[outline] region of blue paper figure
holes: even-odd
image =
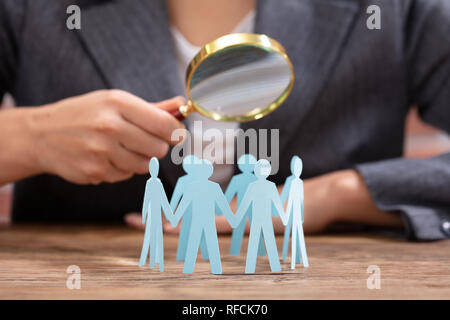
[[[181,218],[188,208],[192,205],[192,220],[189,233],[188,242],[184,266],[183,273],[192,273],[194,269],[201,237],[203,232],[205,236],[207,248],[212,274],[222,274],[222,269],[215,220],[215,210],[216,206],[224,214],[230,225],[233,225],[234,216],[224,195],[218,183],[208,180],[213,171],[212,163],[206,160],[202,160],[202,165],[194,173],[199,178],[190,184],[183,196],[171,224],[176,226]]]
[[[238,208],[249,184],[257,179],[255,175],[253,174],[254,166],[257,160],[252,154],[244,154],[238,160],[238,167],[242,173],[234,176],[233,177],[230,182],[225,193],[228,203],[232,200],[235,195],[237,199],[237,206]],[[251,225],[251,208],[249,207],[240,224],[233,230],[230,251],[230,255],[239,255],[244,234],[247,218],[248,218]],[[258,256],[265,256],[265,251],[262,236],[261,236],[258,251]]]
[[[291,183],[295,176],[294,177],[294,173],[295,155],[291,160],[290,164],[291,174],[285,181],[281,195],[281,201],[283,205],[285,204],[289,194],[291,186]],[[282,259],[286,261],[291,231],[292,227],[292,215],[288,216],[290,217],[288,223],[285,228],[284,232],[284,236],[282,252]]]
[[[294,156],[293,159],[293,178],[291,182],[286,213],[288,216],[292,216],[292,234],[291,245],[292,243],[291,252],[291,269],[295,269],[296,259],[299,264],[301,259],[297,259],[297,249],[300,253],[304,267],[309,267],[303,229],[302,225],[304,221],[304,194],[303,183],[300,177],[302,171],[303,165],[301,160],[298,156]]]
[[[153,157],[149,163],[149,170],[151,177],[147,180],[144,198],[144,202],[142,212],[142,223],[146,224],[143,245],[140,258],[139,266],[144,266],[149,252],[150,250],[150,268],[154,268],[156,263],[159,263],[160,272],[164,271],[164,259],[163,238],[161,208],[169,221],[171,221],[173,217],[173,213],[170,207],[163,185],[158,177],[159,169],[159,163],[157,158]]]
[[[175,211],[176,207],[183,195],[189,187],[190,184],[197,178],[196,171],[203,162],[194,155],[188,155],[183,159],[182,166],[186,174],[178,179],[176,184],[174,190],[170,203],[172,210]],[[184,261],[186,253],[190,228],[192,217],[192,210],[190,206],[184,214],[181,224],[178,246],[176,257],[176,261]],[[204,235],[202,235],[200,247],[203,259],[208,258]]]
[[[270,265],[272,272],[280,272],[281,268],[276,245],[272,220],[272,203],[275,210],[279,215],[285,226],[288,218],[283,209],[282,204],[276,186],[273,182],[266,180],[271,171],[271,165],[267,160],[263,159],[257,162],[254,168],[254,172],[257,179],[255,182],[250,183],[239,207],[236,213],[235,220],[236,225],[240,222],[250,205],[252,205],[252,221],[250,227],[250,233],[247,254],[245,273],[255,273],[257,254],[257,249],[260,237],[262,232]]]

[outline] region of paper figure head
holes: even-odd
[[[201,164],[201,162],[195,155],[191,154],[185,157],[182,162],[182,167],[185,172],[189,174],[194,172],[195,165],[197,165]]]
[[[200,168],[199,166],[199,170],[198,174],[201,178],[206,179],[207,179],[212,176],[213,171],[213,167],[212,163],[208,160],[206,159],[202,159],[202,162]]]
[[[297,156],[295,154],[291,160],[291,172],[295,177],[299,178],[302,172],[303,167],[303,163],[301,159]]]
[[[255,174],[258,179],[266,179],[270,174],[271,170],[271,166],[269,161],[265,159],[261,159],[255,164],[254,171]]]
[[[254,169],[254,167],[257,161],[255,157],[253,155],[249,154],[243,154],[238,160],[238,167],[242,173],[252,173]]]
[[[149,163],[149,170],[151,177],[158,177],[159,169],[159,162],[157,158],[156,157],[152,157]]]

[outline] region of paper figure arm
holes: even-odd
[[[300,194],[301,196],[301,221],[303,225],[304,219],[304,193],[303,182],[301,182]]]
[[[175,186],[170,202],[171,209],[174,211],[180,200],[182,196],[182,182],[179,180],[182,178],[179,178]]]
[[[222,210],[216,205],[215,208],[215,214],[218,216],[222,216],[223,214]]]
[[[233,227],[234,217],[234,215],[225,196],[222,191],[220,187],[217,185],[216,194],[216,204],[217,206],[224,215],[231,226]]]
[[[161,182],[159,182],[160,186],[160,196],[162,209],[166,217],[169,221],[170,223],[173,218],[173,211],[168,201],[167,196],[165,192],[164,188]]]
[[[234,217],[235,221],[235,226],[233,226],[233,228],[237,227],[241,221],[248,208],[251,204],[251,189],[250,185],[245,193],[243,198],[238,208]]]
[[[283,207],[284,207],[285,204],[289,194],[291,187],[292,178],[290,175],[285,181],[280,197],[281,202]],[[279,215],[277,213],[275,209],[275,212],[273,212],[273,216],[275,217]]]
[[[301,205],[301,222],[303,225],[304,221],[304,201],[302,198]]]
[[[226,190],[225,195],[227,202],[229,203],[233,198],[237,192],[237,181],[235,177],[233,177],[230,182]]]
[[[185,192],[177,209],[174,216],[172,218],[170,222],[174,227],[178,225],[179,221],[185,212],[192,200],[192,192],[188,191],[186,192]]]
[[[148,212],[149,202],[148,200],[150,195],[149,192],[149,182],[147,182],[146,185],[145,191],[143,204],[142,211],[142,224],[145,224]]]
[[[288,220],[291,214],[292,214],[293,200],[290,196],[288,199],[288,202],[286,210],[286,213]]]
[[[225,198],[229,204],[237,192],[237,181],[235,177],[232,177],[232,178],[225,192]],[[217,216],[221,216],[223,213],[223,211],[219,208],[221,207],[216,206],[216,214]]]
[[[285,204],[288,197],[291,183],[291,177],[288,177],[285,181],[280,198],[281,201],[283,205]]]
[[[288,222],[288,218],[287,213],[284,212],[283,205],[282,205],[280,197],[278,193],[275,185],[274,185],[272,190],[272,194],[271,199],[273,204],[275,208],[277,213],[279,214],[283,224],[286,226]]]
[[[275,207],[273,203],[271,205],[271,212],[273,217],[278,217],[278,213],[276,208]]]

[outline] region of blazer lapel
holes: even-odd
[[[108,88],[116,88],[123,89],[150,101],[159,101],[177,95],[183,95],[184,91],[176,69],[176,61],[166,8],[164,0],[153,0],[149,1],[104,1],[83,10],[82,23],[82,28],[79,34],[81,40],[94,61]]]
[[[295,83],[291,94],[280,108],[261,120],[242,124],[242,129],[253,128],[267,128],[280,129],[280,152],[283,152],[285,146],[292,137],[292,134],[314,104],[326,82],[336,62],[348,36],[358,11],[358,5],[338,0],[329,1],[317,0],[305,0],[301,1],[293,0],[276,1],[272,0],[259,0],[258,5],[255,32],[265,34],[279,41],[285,48],[293,63],[295,71]]]

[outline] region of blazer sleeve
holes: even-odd
[[[18,40],[19,40],[23,23],[25,8],[25,2],[20,0],[2,0],[0,3],[0,102],[5,92],[13,93],[19,54]]]
[[[357,169],[361,174],[367,185],[373,199],[378,208],[384,211],[400,212],[403,217],[407,237],[412,240],[434,240],[450,238],[450,152],[433,158],[425,159],[395,159],[359,165]],[[405,57],[407,62],[410,103],[418,106],[421,117],[427,122],[441,129],[445,132],[450,133],[450,0],[416,0],[409,1],[405,11]]]

